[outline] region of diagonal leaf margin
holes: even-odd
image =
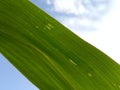
[[[48,15],[43,11],[37,7],[27,0],[0,0],[0,51],[14,66],[34,84],[39,88],[42,90],[102,90],[119,90],[120,88],[120,66],[109,57],[96,48],[80,38],[73,33],[54,19]]]

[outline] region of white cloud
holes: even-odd
[[[89,32],[79,32],[79,31],[75,33],[77,34],[82,37],[82,38],[86,40],[98,48],[103,51],[108,55],[118,62],[120,65],[120,9],[119,11],[120,5],[119,6],[120,2],[119,0],[115,0],[114,7],[112,8],[110,13],[105,17],[103,19],[100,23],[98,29],[98,30],[91,32],[87,33]]]
[[[79,36],[90,43],[98,48],[104,52],[115,60],[120,64],[120,39],[119,41],[120,35],[120,9],[120,0],[83,0],[49,0],[53,6],[52,9],[53,7],[54,12],[63,13],[63,16],[65,13],[65,16],[63,17],[59,16],[58,19],[61,22],[66,26],[68,27]],[[67,14],[73,14],[73,16],[67,16]],[[91,3],[90,1],[95,1]],[[103,1],[106,1],[104,4]],[[96,2],[100,2],[99,4]],[[106,16],[105,14],[106,12]],[[110,2],[107,2],[108,1]]]
[[[66,26],[75,31],[80,29],[82,29],[82,31],[88,30],[86,31],[91,30],[96,29],[96,28],[98,25],[98,20],[100,20],[104,15],[104,13],[107,13],[107,8],[110,8],[106,6],[109,6],[109,2],[107,2],[111,0],[78,0],[80,1],[76,0],[47,0],[47,2],[50,1],[48,2],[52,4],[52,10],[54,10],[53,12],[63,13],[61,14],[66,15],[70,14],[74,15],[70,17],[66,16],[62,17],[62,20],[60,15],[57,19]],[[101,9],[102,7],[102,11]]]
[[[52,4],[51,0],[46,0],[46,2],[48,5]]]
[[[85,12],[85,8],[82,6],[80,1],[76,0],[54,0],[53,5],[54,5],[54,9],[56,12],[60,12],[70,14],[80,15],[78,14]]]
[[[80,31],[78,32],[83,32],[88,31],[86,32],[90,31],[93,31],[97,29],[97,26],[100,24],[98,22],[89,20],[87,18],[75,17],[66,17],[66,16],[63,18],[61,18],[61,22],[67,27],[71,29],[72,31],[76,32]]]
[[[53,4],[53,9],[57,12],[59,12],[69,14],[79,15],[85,13],[90,13],[88,14],[93,13],[92,15],[95,14],[93,15],[98,14],[103,14],[103,11],[105,14],[107,7],[108,9],[109,3],[110,0],[78,0],[80,1],[76,0],[48,0],[46,1]]]

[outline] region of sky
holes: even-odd
[[[23,76],[13,65],[9,62],[8,61],[6,58],[1,55],[0,56],[0,90],[40,90],[36,87]]]
[[[98,48],[109,56],[113,59],[120,64],[120,39],[120,14],[120,0],[31,0],[31,1],[46,12],[67,27],[73,32],[91,44]],[[9,63],[7,59],[1,54],[0,57],[0,89],[3,90],[38,90],[38,88],[37,88],[24,77],[13,65]]]

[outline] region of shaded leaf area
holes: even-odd
[[[0,51],[14,66],[34,84],[39,88],[42,90],[102,90],[119,90],[120,88],[120,66],[110,58],[100,51],[77,36],[65,27],[37,7],[35,6],[27,0],[0,0]]]

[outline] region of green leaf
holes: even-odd
[[[0,0],[0,51],[11,63],[35,85],[42,90],[120,90],[120,66],[109,57],[93,46],[89,44],[77,36],[50,16],[27,0]]]

